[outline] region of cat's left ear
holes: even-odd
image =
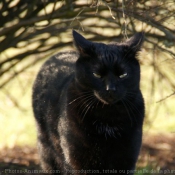
[[[89,41],[84,38],[84,37],[74,30],[73,29],[72,36],[73,34],[74,43],[76,47],[81,55],[88,55],[90,54],[90,50],[92,47],[92,42]]]
[[[141,32],[137,33],[127,41],[126,41],[128,46],[134,51],[136,51],[134,52],[140,51],[142,45],[144,40],[144,32]]]

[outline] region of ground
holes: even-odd
[[[150,175],[159,174],[175,174],[175,138],[174,140],[175,133],[170,133],[172,134],[164,135],[160,134],[158,135],[144,136],[143,138],[143,142],[142,147],[137,165],[137,170],[135,174],[152,174]],[[0,153],[0,175],[4,175],[17,174],[30,175],[28,174],[36,175],[40,175],[42,174],[36,171],[40,169],[39,165],[39,161],[37,151],[37,149],[32,147],[26,146],[20,147],[16,146],[16,147],[9,149],[11,148],[4,148]]]

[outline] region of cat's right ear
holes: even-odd
[[[81,55],[89,55],[90,50],[92,45],[92,42],[89,41],[84,38],[84,37],[74,30],[73,31],[72,33],[74,41],[74,45],[75,45]]]
[[[140,50],[144,40],[144,32],[140,32],[138,33],[137,33],[127,41],[127,45],[129,45],[129,46],[132,50],[136,52]]]

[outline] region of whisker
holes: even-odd
[[[122,100],[121,101],[123,104],[128,114],[129,118],[131,122],[131,127],[133,123],[132,122],[132,118],[127,107],[126,103]]]
[[[128,93],[127,91],[126,96],[129,97],[133,98],[134,96],[134,99],[137,93],[129,92]],[[137,100],[142,102],[144,101],[140,98],[136,98]]]
[[[80,107],[78,112],[80,113],[80,115],[83,115],[84,112],[94,97],[93,95],[88,97],[89,98],[83,99],[83,102],[82,105]],[[84,108],[83,110],[81,110],[83,106]],[[88,104],[87,103],[88,103]],[[87,105],[86,104],[87,104]],[[81,112],[81,113],[80,112]]]
[[[125,103],[130,110],[131,113],[136,122],[137,122],[135,115],[135,113],[133,111],[132,107],[127,99],[125,99]]]
[[[92,105],[91,110],[95,108],[95,104],[96,104],[98,100],[95,98],[94,99],[94,103],[92,103],[91,107]]]
[[[87,92],[81,93],[84,95],[82,95],[68,103],[68,105],[69,105],[81,98],[83,98],[83,97],[88,95],[89,94],[93,92],[89,91]]]
[[[79,111],[83,106],[84,108],[86,104],[90,99],[91,101],[91,98],[93,97],[89,96],[83,99],[79,102],[80,106],[79,107]]]
[[[142,115],[139,110],[136,106],[136,104],[135,106],[133,102],[132,104],[132,101],[126,98],[127,102],[131,105],[129,106],[132,106],[135,110],[136,111],[141,115]]]
[[[86,106],[82,112],[82,114],[85,109],[86,109],[86,110],[83,116],[82,120],[83,122],[84,118],[89,110],[92,106],[94,103],[95,102],[96,102],[94,99],[94,98],[89,99],[91,100],[87,106],[86,104]]]
[[[86,100],[88,100],[90,97],[93,97],[93,94],[89,94],[85,96],[83,95],[83,96],[81,96],[82,97],[82,99],[79,99],[80,101],[77,102],[73,107],[71,110],[80,105],[80,104],[82,104],[82,103],[84,104]],[[83,97],[85,97],[83,98]],[[84,103],[83,103],[84,102]]]

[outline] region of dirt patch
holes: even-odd
[[[141,168],[148,167],[149,167],[161,172],[161,169],[164,173],[165,174],[175,174],[175,133],[170,133],[172,134],[164,135],[163,134],[148,136],[144,136],[143,138],[143,142],[140,157],[139,155],[138,167],[143,167]]]
[[[137,165],[138,170],[142,169],[142,173],[140,174],[153,174],[151,175],[158,174],[173,174],[175,175],[175,134],[171,134],[169,135],[160,135],[144,136],[143,139],[143,143],[141,151]],[[38,175],[42,174],[40,170],[39,164],[39,160],[36,148],[32,148],[27,146],[22,146],[24,147],[15,147],[11,149],[7,148],[2,149],[0,153],[0,173],[1,175],[6,174],[6,175],[15,174],[20,174],[27,175],[31,174],[34,175]]]

